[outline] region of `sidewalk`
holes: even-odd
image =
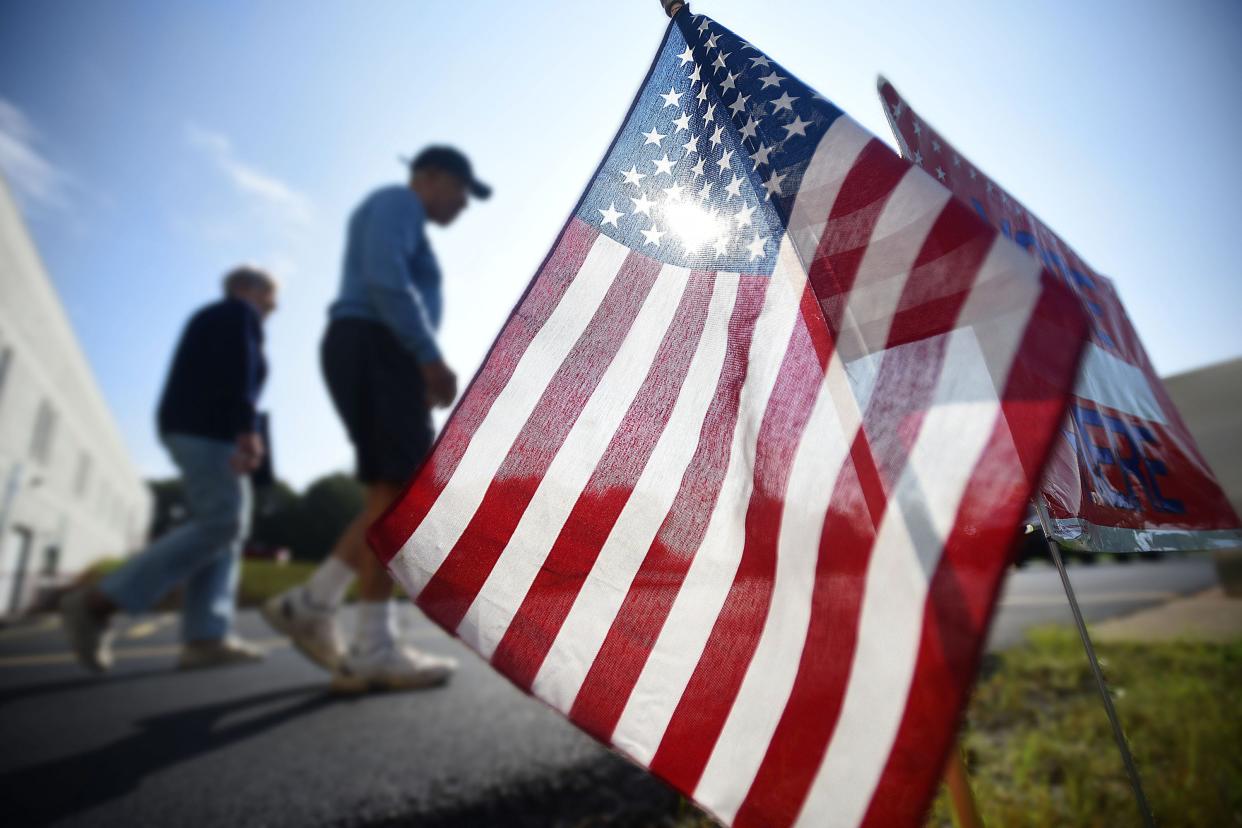
[[[1242,599],[1227,597],[1219,586],[1188,597],[1175,599],[1165,604],[1120,618],[1110,619],[1091,626],[1092,638],[1101,641],[1133,641],[1150,642],[1180,640],[1191,640],[1221,642],[1242,638]]]

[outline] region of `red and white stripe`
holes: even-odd
[[[910,167],[844,116],[826,134],[807,168],[771,278],[663,266],[572,219],[415,482],[370,536],[390,569],[430,617],[454,632],[518,684],[688,794],[726,823],[740,825],[851,825],[917,821],[940,772],[986,629],[1013,532],[1060,416],[1084,334],[1081,314],[1025,253],[993,233],[917,168]]]

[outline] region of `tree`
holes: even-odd
[[[256,491],[253,507],[250,540],[264,545],[289,548],[295,559],[318,561],[327,556],[336,540],[363,507],[364,490],[350,475],[335,473],[316,479],[301,495],[282,480]],[[188,518],[182,481],[175,479],[147,481],[155,497],[152,537],[158,537]]]
[[[256,490],[252,521],[251,538],[254,542],[268,546],[292,548],[298,533],[298,526],[301,519],[301,497],[293,488],[283,481],[277,481],[272,485]]]
[[[320,478],[310,484],[300,499],[300,517],[295,538],[290,545],[295,558],[306,560],[321,560],[327,556],[338,537],[363,508],[364,493],[360,484],[351,476],[341,473],[334,473]]]
[[[177,478],[149,480],[148,485],[154,497],[150,535],[152,539],[158,538],[172,528],[185,521],[188,516],[183,485],[181,480]]]

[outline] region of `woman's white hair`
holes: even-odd
[[[258,288],[275,291],[280,287],[277,280],[271,273],[255,265],[243,264],[232,269],[223,277],[223,288],[226,296],[231,296],[238,292]]]

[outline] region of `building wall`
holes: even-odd
[[[1165,378],[1164,383],[1206,459],[1229,498],[1236,512],[1242,517],[1242,358],[1211,365]]]
[[[132,461],[6,184],[0,178],[0,616],[13,614],[31,601],[41,589],[73,577],[98,558],[123,555],[142,545],[149,523],[152,497]]]

